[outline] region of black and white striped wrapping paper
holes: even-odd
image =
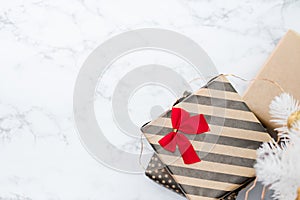
[[[225,77],[222,75],[216,78],[195,93],[187,97],[174,106],[187,110],[191,115],[202,114],[203,113],[212,131],[198,135],[184,135],[189,138],[202,161],[201,162],[189,165],[184,164],[182,159],[178,150],[174,153],[164,150],[157,142],[172,130],[170,115],[170,111],[168,111],[158,118],[142,127],[142,131],[149,142],[157,153],[158,158],[164,163],[167,171],[178,185],[178,187],[185,196],[191,200],[210,200],[223,198],[240,188],[255,177],[255,171],[253,167],[256,157],[256,150],[262,142],[269,141],[271,138],[253,113],[249,109],[242,99]]]

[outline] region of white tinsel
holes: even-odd
[[[274,120],[280,127],[276,129],[289,136],[289,142],[278,144],[273,140],[267,143],[263,143],[261,147],[257,151],[257,162],[255,166],[258,181],[261,181],[265,186],[269,186],[270,189],[274,191],[273,199],[282,200],[295,200],[297,196],[297,188],[300,187],[300,161],[299,157],[300,153],[300,121],[296,122],[291,129],[286,128],[287,120],[290,115],[291,114],[299,109],[299,103],[290,95],[285,93],[277,97],[276,97],[270,106],[270,112]]]
[[[270,109],[270,114],[273,119],[270,121],[276,123],[277,126],[278,124],[278,128],[274,129],[280,133],[287,133],[287,121],[289,116],[293,113],[298,110],[300,110],[299,102],[295,99],[290,94],[286,93],[282,93],[281,95],[274,98],[269,107]]]
[[[262,182],[264,186],[269,186],[270,189],[274,191],[273,199],[282,200],[295,200],[297,196],[297,189],[300,185],[300,161],[299,157],[300,149],[300,141],[299,132],[296,133],[292,132],[288,134],[290,134],[290,143],[284,146],[280,146],[275,143],[275,141],[268,143],[264,143],[261,148],[257,152],[257,162],[255,166],[256,171],[258,180]]]

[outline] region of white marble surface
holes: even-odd
[[[237,74],[249,79],[253,78],[279,40],[289,28],[300,32],[300,1],[290,0],[281,1],[277,0],[234,1],[210,0],[205,1],[187,0],[144,1],[100,0],[24,0],[0,1],[0,153],[0,199],[22,200],[37,199],[93,199],[126,200],[179,199],[178,196],[154,184],[142,175],[120,173],[105,167],[92,158],[82,146],[73,121],[72,98],[75,80],[82,64],[86,58],[99,44],[112,36],[127,30],[151,27],[170,29],[184,34],[199,43],[211,57],[220,72]],[[247,83],[240,83],[235,86],[241,93],[246,89]]]

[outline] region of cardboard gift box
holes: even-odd
[[[280,41],[275,49],[258,74],[254,81],[250,85],[246,91],[243,98],[247,104],[260,120],[268,129],[272,130],[275,128],[275,124],[270,122],[271,117],[269,114],[269,106],[273,98],[281,93],[281,91],[276,85],[266,81],[263,81],[263,79],[268,80],[275,82],[283,88],[285,92],[292,94],[296,99],[300,99],[300,92],[299,88],[300,82],[300,35],[294,31],[290,30],[286,34]]]
[[[201,161],[193,164],[186,164],[181,157],[181,153],[177,148],[175,152],[168,151],[161,147],[159,141],[173,130],[171,122],[171,109],[158,118],[144,125],[141,129],[147,139],[156,152],[161,166],[151,164],[150,167],[154,167],[147,170],[148,174],[155,173],[161,170],[173,179],[163,180],[163,175],[150,175],[154,179],[158,178],[158,182],[164,183],[171,181],[177,184],[167,186],[173,188],[177,192],[182,194],[190,200],[208,200],[225,198],[233,192],[238,190],[255,177],[255,171],[253,167],[256,157],[256,150],[262,142],[268,141],[271,139],[268,133],[225,77],[221,75],[211,81],[205,86],[195,93],[184,98],[173,107],[185,109],[192,116],[203,114],[209,126],[210,131],[201,134],[193,135],[184,134],[190,141]]]

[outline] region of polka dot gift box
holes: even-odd
[[[271,138],[264,128],[239,95],[226,78],[225,76],[221,75],[210,81],[203,87],[193,94],[187,95],[181,99],[169,110],[156,119],[144,125],[141,130],[156,153],[153,157],[146,171],[146,175],[156,182],[191,200],[235,199],[236,193],[244,187],[255,178],[255,171],[253,167],[256,157],[256,151],[262,142],[269,141]]]

